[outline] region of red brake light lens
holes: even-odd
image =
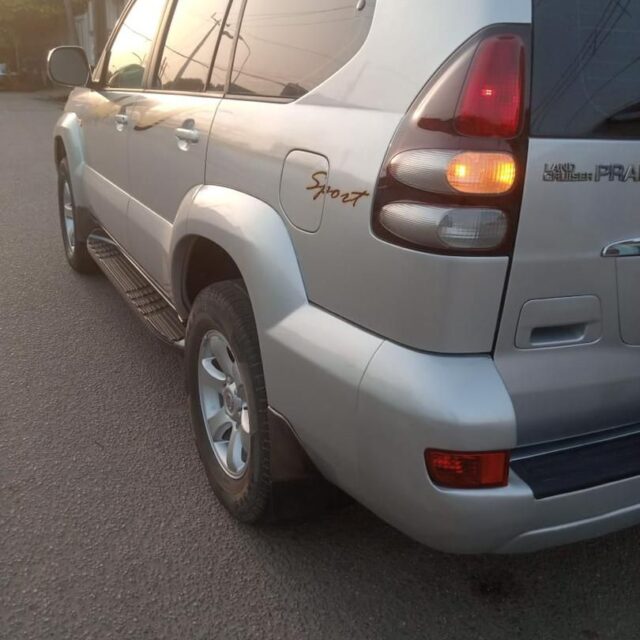
[[[525,45],[518,35],[498,35],[483,41],[476,51],[457,110],[455,121],[455,129],[461,134],[467,136],[511,138],[517,135],[521,126],[524,98],[523,94],[525,69]]]
[[[502,487],[508,485],[509,465],[510,456],[508,452],[491,452],[475,453],[426,450],[425,455],[427,469],[432,480],[436,484],[443,487],[461,489],[478,489]]]

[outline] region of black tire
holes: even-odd
[[[64,248],[68,263],[75,271],[85,274],[92,274],[97,272],[97,266],[91,257],[87,249],[85,239],[78,236],[77,232],[85,222],[76,206],[70,176],[69,166],[67,159],[63,157],[58,166],[58,199],[59,215]],[[68,232],[65,213],[65,185],[68,185],[72,211],[73,225],[73,231]],[[73,244],[69,237],[69,233],[73,234]]]
[[[185,351],[187,381],[191,418],[198,450],[213,490],[226,509],[238,520],[245,523],[256,523],[269,519],[271,508],[271,469],[267,398],[257,332],[249,296],[241,281],[227,281],[209,286],[198,295],[191,312],[187,328]],[[240,478],[232,478],[218,460],[209,439],[201,407],[199,384],[200,349],[205,337],[212,331],[217,331],[225,338],[233,354],[244,383],[244,392],[250,420],[250,445],[244,473]]]

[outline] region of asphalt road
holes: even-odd
[[[64,260],[57,219],[50,133],[61,106],[36,97],[0,93],[0,637],[12,640],[50,638],[190,638],[393,639],[637,639],[640,635],[640,529],[629,530],[603,539],[522,557],[455,557],[434,552],[407,539],[358,506],[332,513],[317,521],[283,527],[249,528],[233,523],[211,493],[196,453],[187,416],[181,355],[153,340],[104,277],[81,277],[70,270]]]

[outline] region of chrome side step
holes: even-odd
[[[130,261],[110,238],[97,230],[87,238],[87,248],[96,263],[141,319],[147,328],[155,335],[164,341],[177,347],[184,345],[185,327],[177,313],[157,290]]]

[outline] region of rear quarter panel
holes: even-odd
[[[459,258],[433,255],[399,248],[375,238],[371,231],[372,202],[379,172],[389,144],[400,121],[426,82],[454,50],[481,28],[497,22],[528,22],[531,18],[530,0],[519,0],[514,2],[458,0],[444,4],[433,0],[378,0],[370,35],[361,50],[342,69],[305,97],[291,104],[225,99],[216,115],[208,157],[206,183],[228,187],[251,194],[280,212],[288,225],[310,301],[387,338],[421,350],[455,353],[489,352],[492,348],[508,264],[507,258]],[[280,199],[280,179],[285,158],[295,148],[326,156],[330,167],[325,186],[338,193],[366,192],[354,206],[339,197],[327,197],[320,229],[315,233],[298,230],[284,216]],[[315,184],[312,175],[301,191]],[[315,192],[308,191],[310,204]]]

